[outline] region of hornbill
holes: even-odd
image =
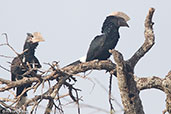
[[[39,42],[44,41],[44,40],[39,32],[36,32],[32,34],[31,33],[27,33],[27,37],[25,41],[25,43],[23,49],[23,54],[19,55],[13,59],[12,63],[11,64],[11,80],[14,81],[23,79],[23,77],[32,77],[32,74],[34,73],[29,72],[30,68],[34,68],[36,69],[32,71],[35,73],[37,73],[36,67],[37,68],[41,68],[41,65],[39,61],[34,54],[35,54],[35,50],[39,43]],[[18,86],[16,92],[16,96],[19,96],[23,91],[25,89],[29,87],[31,87],[32,84],[23,84],[25,85]],[[20,100],[19,105],[23,105],[26,99],[27,93],[25,92],[22,96]]]
[[[103,24],[101,32],[102,34],[95,37],[92,41],[89,47],[86,57],[83,57],[76,61],[68,65],[68,66],[72,65],[76,65],[82,62],[85,62],[95,60],[106,60],[110,57],[111,53],[109,53],[110,48],[111,49],[114,49],[120,37],[119,32],[119,28],[122,27],[129,27],[129,25],[127,23],[128,19],[129,21],[130,19],[125,13],[121,12],[113,12],[113,13],[106,17],[106,18]]]

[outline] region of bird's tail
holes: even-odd
[[[27,96],[21,96],[20,100],[19,101],[16,106],[18,108],[22,108],[22,104],[23,106],[27,100]]]
[[[22,105],[24,105],[27,99],[27,92],[25,92],[21,97],[17,105],[18,108],[21,108]],[[24,91],[22,90],[29,88],[27,87],[31,87],[31,84],[26,84],[22,85],[18,87],[17,88],[16,95],[18,96]]]
[[[64,67],[67,67],[73,65],[77,65],[81,63],[86,62],[86,56],[82,56],[84,57],[78,58],[80,59],[76,61],[71,63],[72,64],[70,64]]]
[[[72,65],[76,65],[82,63],[80,62],[82,61],[78,60],[74,62],[69,64],[70,65],[64,66],[67,67]]]

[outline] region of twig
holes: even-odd
[[[7,58],[14,58],[14,57],[2,55],[0,55],[0,57]]]
[[[93,79],[99,84],[102,89],[104,89],[105,92],[108,93],[108,91],[100,81],[95,78]],[[114,100],[116,104],[120,107],[121,110],[123,110],[123,108],[119,102],[118,102],[116,98],[115,99],[113,95],[112,97],[112,93],[111,96],[112,100]]]
[[[1,68],[9,72],[11,71],[6,68],[0,65],[0,69]]]
[[[112,84],[112,77],[114,76],[110,75],[109,84],[109,100],[110,110],[110,114],[113,114],[115,111],[112,104],[111,100],[112,100],[111,94]]]
[[[9,44],[8,37],[7,33],[3,33],[2,35],[4,35],[6,40],[6,45],[14,52],[15,52],[16,55],[19,55],[11,45]]]
[[[81,107],[84,107],[94,109],[99,111],[100,113],[100,111],[105,113],[108,114],[109,114],[109,111],[106,110],[99,107],[94,106],[86,104],[80,104]]]

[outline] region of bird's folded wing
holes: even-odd
[[[104,34],[102,35],[96,36],[92,41],[89,48],[87,55],[87,57],[86,61],[90,61],[96,59],[96,57],[97,57],[102,53],[104,44],[106,39],[106,35]]]

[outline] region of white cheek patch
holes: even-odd
[[[82,62],[86,62],[86,56],[84,56],[79,59],[81,63]]]

